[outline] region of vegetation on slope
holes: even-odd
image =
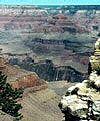
[[[13,89],[10,84],[6,82],[7,78],[8,77],[1,73],[0,71],[0,110],[7,114],[8,114],[13,117],[14,117],[14,121],[17,121],[21,119],[22,118],[22,114],[18,112],[20,111],[19,110],[22,108],[21,104],[17,103],[18,99],[21,98],[22,98],[23,90],[22,89],[16,90],[18,89]]]

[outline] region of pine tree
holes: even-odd
[[[21,89],[13,89],[11,85],[8,83],[7,82],[7,76],[5,76],[1,71],[0,74],[0,110],[7,114],[8,114],[14,118],[14,120],[18,121],[19,120],[22,118],[22,114],[20,113],[19,112],[20,108],[21,110],[22,108],[21,104],[18,104],[18,99],[21,98],[22,98],[23,90]]]

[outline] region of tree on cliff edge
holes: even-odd
[[[19,110],[22,108],[21,104],[18,104],[17,102],[19,98],[22,98],[23,90],[21,89],[13,89],[11,85],[8,83],[7,82],[7,76],[6,76],[0,72],[0,110],[9,115],[13,117],[14,119],[14,121],[18,121],[22,118],[22,114],[18,112],[20,111]]]

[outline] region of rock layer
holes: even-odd
[[[34,73],[27,71],[24,70],[14,66],[11,66],[7,61],[2,58],[0,58],[0,71],[2,71],[6,76],[7,74],[7,80],[13,87],[14,88],[22,88],[27,89],[25,88],[30,88],[30,87],[34,89],[35,87],[35,90],[40,90],[44,88],[44,89],[48,87],[47,86],[46,82],[40,79],[36,73]]]

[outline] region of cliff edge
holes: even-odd
[[[95,50],[94,55],[90,57],[90,66],[89,68],[90,74],[88,79],[83,81],[82,83],[77,83],[76,85],[69,88],[68,89],[66,93],[67,94],[63,96],[60,103],[59,104],[60,110],[61,108],[62,113],[64,113],[65,117],[65,121],[78,121],[82,120],[93,121],[100,121],[100,39],[98,39],[95,44]]]

